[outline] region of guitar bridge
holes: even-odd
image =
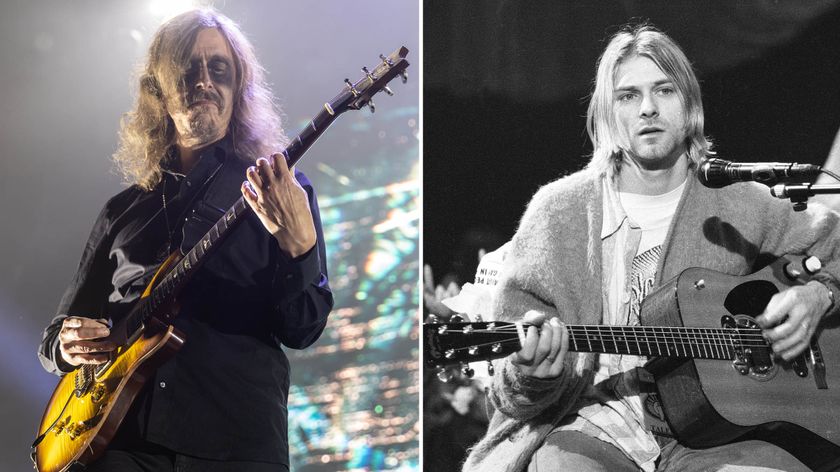
[[[85,394],[86,394],[93,382],[94,376],[93,368],[89,365],[82,365],[76,372],[74,378],[74,387],[75,385],[74,393],[77,398],[81,398]]]
[[[721,318],[721,326],[731,331],[729,335],[734,351],[733,367],[740,375],[748,375],[757,381],[766,381],[772,379],[777,374],[777,367],[773,359],[772,348],[762,337],[759,343],[755,334],[761,331],[753,317],[746,315],[738,315],[734,316],[726,315]]]

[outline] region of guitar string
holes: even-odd
[[[737,336],[741,338],[764,339],[761,330],[749,328],[730,329],[722,328],[686,328],[674,329],[666,327],[630,327],[626,326],[602,327],[595,328],[578,326],[572,327],[566,326],[571,335],[579,334],[586,336],[591,335],[595,336],[599,335],[614,336],[618,334],[625,336],[636,336],[654,338],[683,337],[687,336],[692,337],[728,337]],[[467,333],[513,333],[519,331],[512,327],[503,327],[493,329],[473,328]],[[455,333],[463,332],[463,329],[449,329],[445,332]]]
[[[676,355],[665,354],[666,357],[679,357],[702,358],[726,360],[731,360],[734,353],[728,352],[734,347],[728,346],[722,346],[725,356],[720,355],[720,352],[716,353],[713,351],[702,352],[698,351],[698,354],[695,355],[691,349],[684,349],[682,350],[685,355],[679,355],[679,349],[674,349]],[[507,340],[499,341],[488,343],[481,343],[469,347],[453,348],[455,352],[468,350],[472,347],[477,347],[477,348],[489,346],[496,344],[518,344],[518,339],[511,339]],[[657,357],[662,355],[660,349],[655,354],[652,349],[649,354],[642,353],[641,351],[633,352],[629,351],[625,352],[617,352],[623,354],[649,355],[652,356]],[[691,351],[691,355],[686,354]]]
[[[672,331],[652,332],[648,331],[636,332],[617,332],[606,329],[588,331],[583,329],[568,329],[570,337],[575,337],[579,339],[591,339],[610,338],[614,337],[618,340],[623,342],[624,338],[634,340],[641,340],[645,342],[655,342],[659,340],[685,340],[689,341],[700,340],[718,343],[722,340],[730,340],[734,338],[752,341],[766,341],[759,331],[747,332],[733,330],[692,332],[688,331]],[[474,329],[467,332],[460,330],[448,330],[441,334],[483,334],[516,333],[516,329]]]
[[[764,347],[769,348],[769,345],[761,345],[741,343],[736,345],[730,344],[714,344],[710,343],[688,344],[679,344],[690,349],[693,347],[708,347],[728,349],[733,349],[743,347]],[[491,346],[497,343],[507,343],[518,342],[518,337],[514,338],[493,341],[473,344],[472,346],[455,348],[456,350],[467,349],[471,347],[478,347]],[[584,344],[590,343],[591,341],[604,347],[614,343],[610,342],[595,341],[588,339],[581,340],[579,337],[573,342]],[[659,342],[657,343],[649,343],[641,344],[647,347],[656,346],[654,347],[665,345],[666,343]],[[618,346],[626,347],[625,343],[619,341]],[[677,346],[677,344],[667,344],[668,348]],[[637,350],[639,345],[634,344],[633,347]]]
[[[731,339],[710,337],[702,338],[668,337],[659,337],[655,339],[629,336],[613,339],[606,339],[602,337],[588,336],[582,334],[580,335],[570,335],[569,340],[574,342],[589,343],[600,343],[604,345],[613,344],[626,344],[626,342],[630,342],[634,344],[657,345],[672,343],[690,346],[734,348],[737,347],[765,347],[769,348],[770,345],[762,337],[762,342],[755,342],[752,340],[745,342],[735,342]],[[480,331],[474,331],[470,333],[465,333],[457,331],[451,331],[440,335],[445,336],[465,335],[468,336],[475,333],[484,334]],[[495,341],[490,341],[481,345],[492,345]],[[518,340],[518,335],[509,339]],[[496,334],[495,330],[487,333]]]
[[[647,331],[660,330],[667,332],[677,332],[689,330],[701,330],[699,332],[713,333],[737,331],[741,333],[758,333],[762,330],[758,328],[726,328],[722,327],[718,328],[702,327],[672,326],[636,326],[616,325],[612,326],[604,325],[564,325],[569,330],[591,330],[596,331],[619,330]],[[512,324],[511,325],[497,326],[493,328],[472,328],[476,330],[499,331],[517,331],[516,326]],[[440,324],[439,326],[444,327],[451,328],[453,325]],[[527,328],[536,325],[526,325],[523,327]],[[457,325],[460,326],[476,326],[474,325]],[[451,329],[451,331],[458,331],[458,329]],[[430,327],[435,325],[426,325]]]
[[[694,346],[700,347],[723,348],[739,348],[743,347],[758,348],[770,348],[770,344],[765,342],[761,343],[757,342],[720,342],[712,339],[700,340],[694,340],[674,338],[655,341],[651,340],[628,339],[608,340],[586,337],[569,337],[570,342],[583,344],[587,343],[594,344],[600,344],[604,346],[615,345],[625,345],[628,343],[638,346],[687,346],[689,349]],[[499,340],[482,343],[481,345],[491,345]],[[518,340],[518,336],[510,339]]]

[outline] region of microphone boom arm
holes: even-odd
[[[771,195],[780,199],[788,199],[792,202],[794,211],[804,211],[807,207],[807,202],[809,197],[819,194],[840,194],[840,184],[823,184],[804,183],[800,184],[778,184],[771,188]]]

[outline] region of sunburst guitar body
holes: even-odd
[[[122,346],[113,353],[110,361],[100,366],[84,366],[62,377],[48,402],[38,430],[39,440],[33,454],[37,469],[42,472],[57,472],[66,470],[74,463],[88,463],[100,455],[113,437],[122,420],[142,386],[158,367],[174,355],[184,342],[184,337],[173,327],[152,317],[127,336],[125,323],[115,325],[111,335]],[[154,287],[163,274],[167,272],[179,258],[177,253],[170,256],[163,264],[143,294],[138,308],[152,295]]]

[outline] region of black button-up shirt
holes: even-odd
[[[184,347],[158,370],[134,404],[112,445],[143,438],[178,452],[210,459],[263,461],[288,464],[287,423],[287,400],[289,385],[289,364],[280,344],[296,349],[308,347],[320,336],[333,302],[327,279],[325,247],[317,202],[311,183],[300,171],[294,175],[307,193],[317,233],[317,247],[290,261],[251,210],[207,259],[177,299],[181,309],[173,323],[187,338]],[[241,195],[240,190],[248,163],[233,154],[228,138],[207,148],[187,176],[164,171],[163,180],[148,193],[133,185],[108,201],[94,225],[77,272],[59,305],[58,314],[45,331],[38,355],[46,369],[59,374],[73,369],[59,357],[57,335],[64,317],[73,315],[119,321],[136,301],[171,248],[178,248],[185,254]]]

